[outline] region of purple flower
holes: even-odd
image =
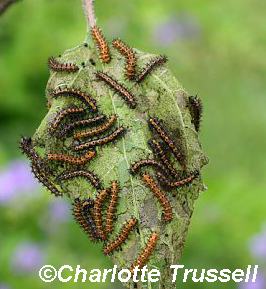
[[[0,287],[0,289],[10,289],[10,287],[5,285],[6,284],[1,284]]]
[[[256,258],[266,260],[266,227],[265,224],[262,228],[261,232],[252,237],[251,241],[250,242],[250,250],[252,255]]]
[[[71,214],[71,210],[70,206],[67,201],[58,199],[52,199],[49,206],[49,216],[53,222],[55,222],[60,223],[69,221]]]
[[[15,160],[9,164],[8,167],[1,171],[0,179],[1,193],[0,197],[1,203],[7,203],[11,201],[20,194],[33,196],[32,191],[37,189],[39,186],[37,182],[34,178],[30,170],[29,164],[22,160]]]
[[[48,209],[45,214],[40,217],[39,222],[41,228],[45,231],[50,234],[54,234],[58,232],[59,228],[60,225],[69,221],[71,217],[71,207],[69,203],[65,200],[59,199],[51,199],[48,205]]]
[[[154,32],[154,41],[156,44],[160,44],[166,46],[166,45],[170,45],[179,40],[184,40],[194,38],[199,35],[199,27],[195,20],[196,19],[192,17],[193,16],[182,14],[171,17],[170,19],[160,23],[156,28]]]
[[[39,270],[44,263],[44,252],[40,247],[38,244],[27,242],[18,245],[15,250],[12,257],[11,261],[11,265],[14,270],[20,273],[25,273],[34,272],[37,270]]]
[[[265,277],[262,273],[258,271],[255,282],[252,282],[253,274],[254,273],[250,274],[250,278],[248,282],[244,282],[244,279],[243,281],[239,283],[239,289],[265,289],[266,287],[266,281]]]

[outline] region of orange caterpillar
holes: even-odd
[[[137,77],[137,78],[136,82],[139,83],[143,81],[151,71],[153,69],[158,66],[167,62],[167,56],[163,55],[161,56],[159,56],[151,60],[143,69],[139,74]]]
[[[154,167],[160,170],[165,174],[167,175],[168,173],[164,167],[161,163],[155,160],[151,159],[143,159],[145,160],[140,160],[132,164],[130,168],[130,173],[134,175],[135,174],[143,167],[150,166]]]
[[[151,176],[146,173],[144,173],[140,176],[142,176],[142,179],[150,189],[153,193],[158,199],[162,206],[164,210],[164,220],[167,222],[171,222],[172,218],[172,210],[171,205],[167,197],[164,193],[164,192],[160,190],[155,181]]]
[[[74,108],[69,108],[59,111],[58,113],[52,121],[52,126],[51,124],[50,132],[53,133],[57,128],[62,120],[69,115],[82,114],[86,113],[85,112],[84,108],[80,108],[72,107]]]
[[[102,34],[101,33],[99,28],[95,25],[91,30],[91,33],[95,42],[99,50],[101,58],[103,63],[109,63],[111,59],[111,57],[109,47]]]
[[[74,135],[74,139],[77,139],[85,137],[90,137],[96,135],[98,135],[106,131],[114,124],[117,119],[117,117],[116,115],[112,115],[106,122],[96,128],[92,129],[90,129],[75,133]]]
[[[117,82],[119,81],[114,80],[114,79],[105,73],[101,72],[103,71],[99,71],[96,73],[96,77],[101,80],[102,80],[119,95],[126,101],[130,108],[134,109],[135,107],[136,109],[136,102],[134,96],[122,85]]]
[[[113,225],[115,209],[117,202],[119,190],[119,187],[117,181],[112,181],[110,191],[111,189],[111,197],[107,210],[106,216],[106,220],[105,229],[108,234],[112,233],[113,229]]]
[[[174,178],[178,178],[180,177],[179,173],[170,163],[170,162],[165,154],[165,153],[158,141],[157,141],[154,139],[150,139],[148,142],[148,143],[152,148],[156,154],[157,154],[159,158],[161,163],[166,167],[172,177],[173,176]],[[164,175],[168,175],[167,173]]]
[[[72,178],[82,177],[88,179],[92,186],[93,186],[98,190],[102,189],[102,185],[99,179],[92,171],[86,170],[69,170],[71,171],[66,171],[62,173],[62,174],[58,176],[57,181],[61,182],[63,180],[68,180]]]
[[[90,94],[79,89],[80,88],[70,87],[63,87],[59,86],[59,87],[52,91],[52,97],[55,98],[62,96],[68,96],[77,98],[82,101],[85,105],[87,107],[93,111],[97,111],[96,100],[92,98]]]
[[[114,41],[113,39],[113,47],[117,49],[119,52],[125,56],[127,60],[126,71],[126,75],[128,79],[132,80],[135,78],[136,66],[136,59],[135,54],[132,49],[119,39],[115,39]]]
[[[26,155],[30,160],[33,166],[34,164],[35,168],[36,169],[37,169],[42,172],[43,172],[44,175],[51,174],[53,174],[52,173],[50,169],[47,165],[43,159],[36,151],[33,146],[32,140],[31,137],[29,137],[23,136],[20,141],[19,147],[22,151],[22,153]]]
[[[125,129],[123,126],[119,127],[114,131],[106,136],[105,137],[96,139],[85,143],[81,143],[81,144],[75,146],[75,145],[71,148],[75,151],[83,150],[97,146],[101,146],[111,142],[115,141],[119,136],[124,134],[126,130]]]
[[[80,69],[79,68],[75,63],[68,63],[62,64],[55,59],[54,57],[50,57],[48,60],[48,66],[49,66],[51,70],[59,72],[65,71],[68,72],[75,72]]]
[[[155,130],[165,142],[168,146],[173,152],[178,160],[179,159],[181,158],[181,154],[179,150],[179,148],[174,142],[166,133],[162,127],[161,127],[159,119],[150,117],[148,120],[150,126],[155,129]]]
[[[47,189],[57,197],[58,196],[62,196],[63,194],[57,188],[48,178],[40,168],[36,162],[32,161],[31,164],[31,168],[33,173],[39,182],[43,184]]]
[[[78,165],[82,165],[86,163],[92,158],[96,155],[96,151],[88,151],[84,156],[76,157],[70,155],[64,154],[54,154],[48,153],[48,159],[52,161],[58,161],[65,162],[71,164]]]
[[[94,222],[89,211],[93,205],[93,204],[94,203],[89,200],[82,202],[78,199],[76,199],[73,205],[73,215],[75,219],[78,224],[83,230],[88,237],[93,241],[91,242],[97,242],[99,241],[99,237],[96,230]],[[86,214],[84,214],[84,209],[86,209]]]
[[[144,265],[154,250],[159,236],[157,232],[152,232],[146,246],[141,253],[138,258],[132,265],[130,269],[131,274],[131,278],[134,274],[134,271],[133,271],[135,267],[139,266],[138,269],[141,269]]]
[[[164,175],[159,172],[157,173],[158,179],[162,185],[167,186],[165,187],[177,188],[181,186],[187,185],[188,184],[194,180],[199,174],[199,172],[200,171],[196,170],[194,171],[182,178],[179,178],[177,181],[173,182],[169,181]]]
[[[103,204],[107,195],[107,194],[109,191],[105,189],[104,188],[97,196],[94,205],[93,217],[96,227],[98,234],[102,240],[107,240],[107,236],[103,229],[103,216],[102,212],[103,208]]]
[[[115,250],[119,248],[125,241],[128,237],[133,227],[137,225],[137,220],[133,218],[131,218],[123,227],[120,233],[117,238],[113,241],[107,244],[103,247],[103,250],[104,254],[108,255],[110,254]]]
[[[78,127],[87,126],[87,125],[89,126],[94,124],[101,123],[105,120],[105,115],[98,115],[98,116],[90,118],[88,118],[76,121],[69,124],[67,124],[57,133],[56,137],[61,138],[59,137],[67,136],[71,136],[72,131]]]

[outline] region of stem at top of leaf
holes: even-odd
[[[94,27],[96,24],[96,20],[94,11],[94,7],[93,4],[94,0],[83,0],[83,6],[87,22],[87,33],[89,36],[90,28],[90,27]]]

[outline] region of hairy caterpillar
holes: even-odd
[[[117,238],[111,242],[107,244],[103,247],[103,250],[104,254],[108,255],[118,248],[125,242],[129,235],[133,227],[135,227],[137,224],[137,220],[133,218],[131,218],[122,228]]]
[[[52,91],[52,97],[55,98],[59,97],[60,96],[67,96],[74,97],[82,101],[86,106],[87,107],[93,111],[97,111],[96,100],[92,98],[92,96],[86,92],[83,91],[78,88],[72,87],[61,87],[61,86]]]
[[[164,151],[159,143],[159,142],[154,139],[150,139],[149,141],[148,139],[148,144],[152,147],[153,151],[157,154],[160,161],[168,171],[172,177],[177,178],[181,177],[180,176],[179,173],[171,164]],[[168,175],[168,173],[165,173],[165,175]]]
[[[148,120],[149,124],[151,128],[155,129],[155,130],[165,142],[175,155],[177,159],[179,159],[181,158],[181,154],[179,150],[179,148],[174,142],[167,134],[161,126],[160,123],[159,119],[150,117]]]
[[[120,39],[117,39],[113,40],[113,47],[117,49],[119,52],[125,56],[127,60],[126,71],[126,75],[128,79],[132,80],[135,78],[136,64],[136,59],[135,54],[132,49],[121,40]]]
[[[118,182],[116,181],[112,181],[110,190],[111,192],[111,198],[107,209],[106,218],[105,229],[108,234],[112,233],[113,229],[113,225],[115,209],[117,202],[119,190]]]
[[[90,137],[96,135],[98,135],[106,131],[116,122],[117,118],[117,116],[116,115],[112,115],[108,120],[98,127],[91,129],[90,129],[75,133],[74,135],[74,139],[77,139],[85,137]]]
[[[57,197],[57,196],[61,196],[63,195],[56,187],[47,177],[40,169],[38,165],[34,162],[31,162],[31,166],[32,172],[38,180],[41,183],[52,193]]]
[[[73,215],[75,219],[78,224],[83,230],[88,237],[93,241],[91,242],[97,242],[99,241],[99,237],[96,230],[95,224],[91,215],[90,211],[93,206],[93,202],[89,199],[83,202],[76,198],[73,204]]]
[[[103,230],[103,216],[102,212],[103,208],[103,204],[107,195],[107,194],[109,191],[105,189],[98,194],[95,201],[94,206],[93,216],[97,231],[99,235],[102,240],[107,240],[107,236],[105,232]]]
[[[142,82],[152,70],[162,64],[166,63],[168,59],[167,60],[167,56],[163,55],[161,56],[156,57],[149,62],[138,75],[136,81],[138,83]]]
[[[54,57],[50,57],[48,60],[48,66],[49,66],[51,70],[59,72],[64,72],[62,71],[71,72],[75,72],[79,70],[79,67],[74,63],[67,63],[63,64],[57,61]]]
[[[103,63],[109,63],[111,59],[110,50],[108,45],[100,31],[100,29],[96,26],[95,26],[91,28],[91,33],[96,44],[99,50],[101,58]]]
[[[105,115],[98,115],[98,116],[81,120],[76,121],[69,124],[67,124],[60,130],[62,131],[58,131],[56,135],[58,137],[63,137],[64,135],[69,136],[73,129],[81,127],[88,126],[96,124],[101,123],[106,119]]]
[[[203,106],[201,99],[200,99],[196,96],[189,96],[188,103],[188,108],[189,108],[192,120],[192,122],[194,125],[196,131],[199,132],[200,128],[201,118],[202,118]]]
[[[126,101],[130,108],[134,109],[136,107],[136,103],[135,98],[128,90],[111,77],[101,71],[98,71],[96,74],[97,78],[104,81],[107,85],[111,88]]]
[[[138,258],[132,265],[130,269],[131,274],[131,278],[134,274],[134,269],[138,266],[139,266],[138,269],[141,269],[144,265],[154,250],[159,236],[157,232],[152,232],[150,236],[146,246],[141,253]]]
[[[64,154],[54,154],[48,153],[47,158],[48,156],[48,160],[54,161],[58,161],[65,162],[71,164],[78,165],[82,165],[86,163],[92,158],[96,155],[96,151],[89,151],[84,155],[79,157],[75,157],[70,155]]]
[[[145,183],[150,189],[153,193],[158,199],[162,206],[164,211],[164,220],[167,222],[171,222],[172,218],[172,208],[170,203],[167,197],[164,193],[164,192],[160,190],[160,189],[153,178],[149,175],[146,173],[144,173],[140,176],[142,176],[142,179]]]
[[[52,174],[51,170],[50,169],[41,157],[36,151],[33,147],[32,141],[31,137],[29,137],[23,136],[20,140],[19,148],[21,149],[22,153],[26,155],[34,165],[36,170],[38,167],[38,170],[43,172],[45,175],[48,174]]]
[[[98,177],[92,172],[88,170],[69,170],[71,171],[66,171],[60,175],[57,179],[58,182],[60,182],[63,180],[68,180],[72,178],[80,177],[84,177],[85,178],[98,190],[100,190],[102,187]]]
[[[151,166],[156,168],[157,169],[161,170],[163,173],[167,175],[168,173],[163,165],[159,162],[155,160],[151,159],[148,159],[144,160],[140,160],[132,164],[130,168],[130,173],[134,175],[135,174],[142,168],[147,166]]]
[[[52,121],[51,127],[50,130],[51,133],[54,133],[55,129],[56,130],[63,119],[72,115],[79,114],[84,114],[85,112],[84,108],[78,108],[74,107],[72,108],[73,107],[65,109],[64,110],[60,110],[56,115]]]
[[[175,188],[186,185],[193,181],[199,174],[199,172],[198,170],[194,170],[194,171],[189,174],[188,174],[182,178],[180,178],[176,181],[172,182],[167,179],[164,175],[159,172],[157,174],[158,179],[161,184],[167,187]]]
[[[82,143],[73,147],[72,149],[75,151],[78,151],[90,148],[92,148],[97,146],[101,146],[116,140],[119,136],[124,134],[126,130],[125,129],[125,128],[121,126],[122,127],[118,127],[116,130],[104,137],[89,141],[89,142]]]

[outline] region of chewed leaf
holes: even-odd
[[[52,65],[52,72],[46,88],[46,97],[49,103],[50,109],[33,137],[32,146],[45,148],[43,162],[54,174],[45,176],[51,183],[55,183],[66,196],[70,198],[75,205],[75,218],[92,240],[105,243],[103,250],[120,269],[130,269],[133,275],[135,267],[147,265],[149,270],[157,266],[163,276],[169,274],[169,266],[179,262],[195,201],[203,185],[201,178],[201,168],[208,162],[202,151],[187,104],[189,96],[167,67],[166,57],[145,53],[126,45],[120,41],[114,42],[114,48],[104,39],[101,32],[96,27],[93,31],[94,41],[89,45],[82,45],[67,51],[58,59],[58,63],[75,63],[79,69],[72,69],[71,73],[62,73],[62,69],[55,69]],[[62,111],[74,104],[76,110],[82,111],[82,115],[75,118],[65,115],[54,126],[51,134],[51,126],[58,111]],[[174,287],[170,279],[161,278],[165,289]],[[132,279],[123,285],[129,288],[135,288]],[[113,184],[117,185],[116,195],[112,195]],[[104,231],[107,217],[108,234]],[[35,162],[35,166],[41,171],[41,165]]]

